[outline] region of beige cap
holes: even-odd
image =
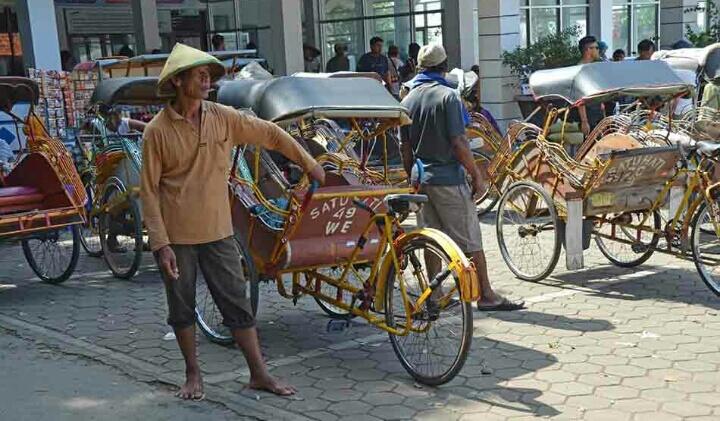
[[[418,63],[420,67],[425,68],[433,67],[441,64],[447,59],[447,55],[444,48],[440,45],[436,44],[432,44],[430,45],[426,45],[421,48],[418,54]]]
[[[159,77],[158,86],[158,96],[174,96],[174,88],[171,82],[172,77],[185,70],[195,67],[208,65],[213,83],[225,75],[225,69],[222,63],[216,57],[194,48],[177,42],[170,54]]]

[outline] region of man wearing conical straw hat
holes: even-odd
[[[163,69],[158,82],[158,93],[171,98],[165,108],[148,125],[144,133],[141,190],[143,217],[166,290],[169,314],[168,323],[173,328],[186,365],[186,382],[177,394],[184,399],[203,399],[203,384],[196,353],[195,336],[195,285],[197,270],[199,266],[214,300],[234,338],[246,357],[251,376],[248,387],[283,395],[295,394],[295,389],[274,379],[263,362],[250,303],[246,296],[240,254],[234,239],[227,185],[232,147],[243,144],[253,144],[279,152],[298,164],[315,180],[324,181],[324,170],[294,139],[274,124],[242,114],[232,108],[206,101],[212,84],[225,74],[224,67],[217,59],[203,52],[182,44],[176,44]]]

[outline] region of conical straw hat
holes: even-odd
[[[202,51],[180,43],[177,43],[174,47],[165,64],[159,78],[157,91],[159,96],[174,96],[175,92],[174,88],[171,82],[172,77],[185,70],[198,66],[207,65],[209,68],[212,81],[216,81],[225,75],[225,69],[221,62],[213,56]]]

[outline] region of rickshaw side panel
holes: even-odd
[[[326,187],[318,189],[316,194],[322,194],[323,198],[313,198],[309,203],[304,213],[297,216],[296,227],[288,238],[284,256],[286,269],[347,262],[371,219],[371,214],[359,208],[353,203],[354,193],[363,196],[357,199],[377,213],[385,213],[386,209],[383,200],[387,193],[389,187],[372,185],[355,185]],[[364,247],[356,258],[357,262],[373,260],[380,245],[381,234],[374,225],[368,233]],[[295,197],[301,202],[303,197],[299,194]]]
[[[655,203],[665,185],[675,173],[676,165],[680,158],[680,151],[676,146],[668,147],[648,147],[630,150],[612,152],[600,155],[599,159],[607,161],[604,168],[593,182],[587,192],[584,214],[588,216],[622,212],[637,211],[651,209]]]
[[[281,239],[283,235],[283,231],[274,231],[265,226],[258,218],[251,214],[250,210],[246,207],[230,192],[231,208],[231,212],[234,230],[235,234],[244,240],[253,257],[253,260],[256,266],[261,273],[267,273],[275,246]]]

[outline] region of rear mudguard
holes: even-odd
[[[471,302],[478,299],[480,290],[477,274],[475,267],[464,254],[457,245],[449,236],[438,230],[430,228],[424,228],[401,234],[394,242],[394,249],[398,252],[404,248],[409,242],[415,239],[425,237],[436,243],[448,256],[450,260],[450,264],[455,267],[455,272],[459,274],[461,289],[461,299],[467,302]],[[377,311],[383,311],[384,307],[384,298],[387,279],[389,273],[393,265],[393,259],[392,254],[388,252],[385,255],[377,276],[376,288],[374,304]],[[476,290],[475,294],[468,293]],[[403,257],[397,256],[400,260]]]

